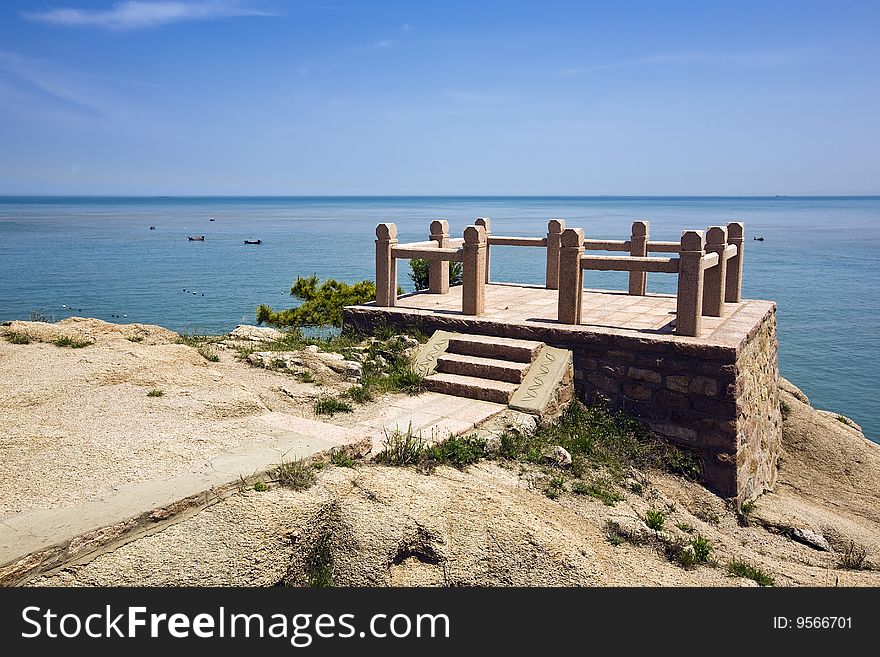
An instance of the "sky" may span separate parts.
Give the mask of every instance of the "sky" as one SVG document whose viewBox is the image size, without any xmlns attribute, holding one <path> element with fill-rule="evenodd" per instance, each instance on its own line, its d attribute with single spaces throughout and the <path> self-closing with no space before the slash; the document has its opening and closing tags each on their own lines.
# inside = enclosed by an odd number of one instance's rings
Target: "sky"
<svg viewBox="0 0 880 657">
<path fill-rule="evenodd" d="M 662 2 L 468 1 L 417 2 L 326 0 L 241 0 L 169 1 L 7 0 L 0 4 L 0 194 L 67 195 L 845 195 L 880 193 L 880 2 Z"/>
</svg>

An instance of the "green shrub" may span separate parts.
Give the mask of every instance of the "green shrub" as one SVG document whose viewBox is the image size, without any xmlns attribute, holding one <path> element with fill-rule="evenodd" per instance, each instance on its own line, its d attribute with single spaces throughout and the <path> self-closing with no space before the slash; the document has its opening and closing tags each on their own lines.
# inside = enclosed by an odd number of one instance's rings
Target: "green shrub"
<svg viewBox="0 0 880 657">
<path fill-rule="evenodd" d="M 646 511 L 644 520 L 646 525 L 651 529 L 657 531 L 661 531 L 665 523 L 666 516 L 661 510 L 650 509 Z"/>
<path fill-rule="evenodd" d="M 164 391 L 160 389 L 151 389 L 147 394 L 148 397 L 157 398 L 157 397 L 161 397 L 164 395 Z"/>
<path fill-rule="evenodd" d="M 665 552 L 668 559 L 677 563 L 685 568 L 690 568 L 697 565 L 709 563 L 712 547 L 711 543 L 702 536 L 696 536 L 691 538 L 689 542 L 683 542 L 678 540 L 674 540 L 665 544 Z"/>
<path fill-rule="evenodd" d="M 265 323 L 277 326 L 334 326 L 338 327 L 342 325 L 342 310 L 344 306 L 362 304 L 375 299 L 376 291 L 375 283 L 370 280 L 349 284 L 327 278 L 322 284 L 316 275 L 306 277 L 297 277 L 291 288 L 290 295 L 302 300 L 298 307 L 275 312 L 269 305 L 261 304 L 256 311 L 256 320 L 259 325 Z"/>
<path fill-rule="evenodd" d="M 557 476 L 551 479 L 547 488 L 544 492 L 547 497 L 551 499 L 557 499 L 565 489 L 565 478 Z"/>
<path fill-rule="evenodd" d="M 258 481 L 259 482 L 255 482 L 253 486 L 253 490 L 257 492 L 263 492 L 268 491 L 268 486 L 264 482 Z"/>
<path fill-rule="evenodd" d="M 52 341 L 52 344 L 58 347 L 77 349 L 92 345 L 94 341 L 88 340 L 84 340 L 62 336 Z"/>
<path fill-rule="evenodd" d="M 428 289 L 429 285 L 429 261 L 422 259 L 411 259 L 409 276 L 412 281 L 416 291 Z M 449 261 L 449 285 L 459 285 L 462 283 L 463 271 L 463 266 L 461 262 L 455 262 Z"/>
<path fill-rule="evenodd" d="M 727 568 L 728 575 L 732 577 L 740 577 L 750 579 L 756 582 L 760 587 L 770 587 L 775 585 L 775 579 L 769 574 L 758 568 L 754 567 L 743 561 L 734 558 L 728 563 Z"/>
<path fill-rule="evenodd" d="M 371 401 L 373 398 L 373 393 L 368 387 L 359 384 L 351 387 L 346 393 L 353 401 L 360 403 L 365 403 Z"/>
<path fill-rule="evenodd" d="M 321 415 L 333 415 L 337 413 L 350 413 L 354 411 L 352 405 L 348 402 L 335 397 L 320 397 L 315 404 L 315 413 Z"/>
<path fill-rule="evenodd" d="M 21 345 L 25 344 L 29 344 L 31 341 L 28 335 L 23 333 L 15 332 L 7 332 L 5 335 L 5 339 L 12 344 Z"/>
</svg>

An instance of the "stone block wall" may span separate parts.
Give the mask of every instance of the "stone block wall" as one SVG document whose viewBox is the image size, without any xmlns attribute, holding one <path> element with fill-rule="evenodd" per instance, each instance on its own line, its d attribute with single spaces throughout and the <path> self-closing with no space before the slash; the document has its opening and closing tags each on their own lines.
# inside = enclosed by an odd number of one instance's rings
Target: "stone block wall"
<svg viewBox="0 0 880 657">
<path fill-rule="evenodd" d="M 703 462 L 703 483 L 722 496 L 744 502 L 773 487 L 776 480 L 776 466 L 781 440 L 781 417 L 779 405 L 775 307 L 747 335 L 739 347 L 724 347 L 708 344 L 647 340 L 618 335 L 599 335 L 587 342 L 553 343 L 573 350 L 576 392 L 588 405 L 601 396 L 616 410 L 622 410 L 646 422 L 652 429 L 672 442 L 695 452 Z"/>
</svg>

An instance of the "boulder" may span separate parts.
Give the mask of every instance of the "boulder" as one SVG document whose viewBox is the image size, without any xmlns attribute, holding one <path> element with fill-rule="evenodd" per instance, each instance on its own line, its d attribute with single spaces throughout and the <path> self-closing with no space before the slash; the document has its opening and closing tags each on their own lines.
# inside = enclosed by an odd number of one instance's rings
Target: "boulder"
<svg viewBox="0 0 880 657">
<path fill-rule="evenodd" d="M 234 339 L 256 342 L 272 342 L 282 339 L 285 335 L 280 331 L 270 327 L 262 327 L 246 325 L 239 325 L 228 335 Z"/>
</svg>

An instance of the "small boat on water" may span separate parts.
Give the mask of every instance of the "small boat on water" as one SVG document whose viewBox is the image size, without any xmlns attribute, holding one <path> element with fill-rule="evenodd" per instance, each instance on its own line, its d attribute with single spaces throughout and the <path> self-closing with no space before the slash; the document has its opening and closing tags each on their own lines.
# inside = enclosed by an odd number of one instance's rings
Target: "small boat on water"
<svg viewBox="0 0 880 657">
<path fill-rule="evenodd" d="M 204 235 L 200 236 L 188 236 L 188 240 L 191 241 L 202 241 L 206 240 Z"/>
<path fill-rule="evenodd" d="M 149 230 L 155 230 L 156 228 L 155 226 L 151 226 L 150 225 Z"/>
<path fill-rule="evenodd" d="M 760 237 L 753 237 L 753 240 L 756 241 L 764 241 L 765 238 L 762 236 Z"/>
<path fill-rule="evenodd" d="M 214 222 L 216 220 L 212 217 L 210 218 L 209 219 L 210 222 Z"/>
<path fill-rule="evenodd" d="M 258 245 L 262 244 L 262 240 L 261 239 L 258 239 L 254 240 L 244 240 L 244 244 L 253 245 Z"/>
</svg>

